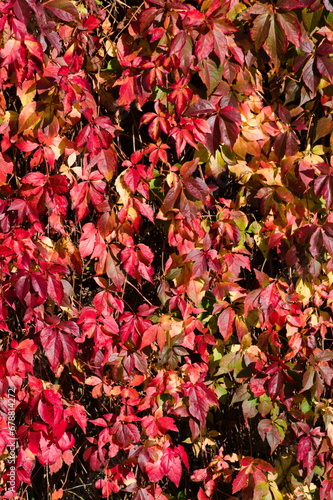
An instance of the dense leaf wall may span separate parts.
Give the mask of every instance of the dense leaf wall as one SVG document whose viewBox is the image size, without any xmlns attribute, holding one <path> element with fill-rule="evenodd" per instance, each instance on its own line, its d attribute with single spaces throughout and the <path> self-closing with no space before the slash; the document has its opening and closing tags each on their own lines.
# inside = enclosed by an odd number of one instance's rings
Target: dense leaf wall
<svg viewBox="0 0 333 500">
<path fill-rule="evenodd" d="M 0 0 L 0 269 L 2 285 L 0 297 L 0 464 L 2 497 L 39 500 L 111 498 L 127 500 L 206 499 L 279 500 L 333 499 L 332 305 L 333 301 L 333 168 L 332 155 L 333 119 L 333 5 L 331 0 L 280 0 L 276 2 L 253 0 L 146 0 L 142 3 L 53 0 Z"/>
</svg>

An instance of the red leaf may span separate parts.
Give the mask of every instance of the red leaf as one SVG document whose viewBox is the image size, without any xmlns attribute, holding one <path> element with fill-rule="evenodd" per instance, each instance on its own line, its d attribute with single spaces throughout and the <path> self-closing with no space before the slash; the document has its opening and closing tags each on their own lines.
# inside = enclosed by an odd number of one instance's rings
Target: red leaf
<svg viewBox="0 0 333 500">
<path fill-rule="evenodd" d="M 271 454 L 276 449 L 278 445 L 282 443 L 283 439 L 278 429 L 270 419 L 264 419 L 259 422 L 258 427 L 258 431 L 263 441 L 266 437 L 271 450 Z"/>
<path fill-rule="evenodd" d="M 78 220 L 80 221 L 89 213 L 88 206 L 88 202 L 87 198 L 89 190 L 89 185 L 86 181 L 75 184 L 71 189 L 70 193 L 72 201 L 72 205 L 76 212 Z"/>
<path fill-rule="evenodd" d="M 57 371 L 59 364 L 71 362 L 74 360 L 78 350 L 78 346 L 70 335 L 62 333 L 56 328 L 50 327 L 46 327 L 40 333 L 40 339 L 46 355 L 53 371 Z"/>
<path fill-rule="evenodd" d="M 297 459 L 302 462 L 307 471 L 308 475 L 310 473 L 315 465 L 315 452 L 312 445 L 312 440 L 310 436 L 306 436 L 301 438 L 298 444 L 297 453 Z"/>
<path fill-rule="evenodd" d="M 83 25 L 84 29 L 87 30 L 92 30 L 98 27 L 101 23 L 101 19 L 99 19 L 96 17 L 92 15 L 91 15 L 86 19 L 84 20 Z"/>
<path fill-rule="evenodd" d="M 200 487 L 198 494 L 198 500 L 209 500 L 209 497 L 207 497 L 203 489 L 201 488 Z"/>
<path fill-rule="evenodd" d="M 84 258 L 92 254 L 95 247 L 97 230 L 93 224 L 92 223 L 88 223 L 83 226 L 82 231 L 83 231 L 80 239 L 79 248 L 82 258 Z"/>
<path fill-rule="evenodd" d="M 164 433 L 165 433 L 169 430 L 171 430 L 177 432 L 178 432 L 178 429 L 174 423 L 174 419 L 170 417 L 160 417 L 162 418 L 158 418 L 157 423 L 158 428 Z"/>
<path fill-rule="evenodd" d="M 106 256 L 106 260 L 105 269 L 107 275 L 112 281 L 116 287 L 117 291 L 121 291 L 125 278 L 119 267 L 120 266 L 117 266 L 113 258 L 110 253 L 109 251 Z"/>
<path fill-rule="evenodd" d="M 324 245 L 329 254 L 333 257 L 333 238 L 329 237 L 324 231 L 322 234 L 322 236 Z"/>
<path fill-rule="evenodd" d="M 159 325 L 151 325 L 144 333 L 141 339 L 141 343 L 140 348 L 141 350 L 155 342 L 159 328 L 160 328 Z"/>
<path fill-rule="evenodd" d="M 18 298 L 23 302 L 29 292 L 30 288 L 30 281 L 29 276 L 25 275 L 22 275 L 17 281 L 15 285 L 15 290 Z"/>
<path fill-rule="evenodd" d="M 220 61 L 221 66 L 224 62 L 227 51 L 228 46 L 227 39 L 224 33 L 223 26 L 222 26 L 218 23 L 214 23 L 213 26 L 212 33 L 213 31 L 214 45 L 214 51 Z"/>
<path fill-rule="evenodd" d="M 246 469 L 242 469 L 237 475 L 232 484 L 232 494 L 233 494 L 247 487 L 249 481 L 249 477 L 247 473 L 246 474 Z"/>
<path fill-rule="evenodd" d="M 190 414 L 194 417 L 199 420 L 201 426 L 205 426 L 206 417 L 208 412 L 209 406 L 217 404 L 216 394 L 211 390 L 206 388 L 203 384 L 198 384 L 195 386 L 190 386 L 188 390 L 189 402 L 189 408 Z"/>
<path fill-rule="evenodd" d="M 178 453 L 170 448 L 167 448 L 163 453 L 161 463 L 165 474 L 178 488 L 182 473 L 182 467 L 180 458 L 178 455 Z"/>
<path fill-rule="evenodd" d="M 114 424 L 111 431 L 115 437 L 116 443 L 123 448 L 125 448 L 132 443 L 137 443 L 140 439 L 140 433 L 137 427 L 133 424 L 129 423 L 124 423 L 119 421 Z"/>
<path fill-rule="evenodd" d="M 73 407 L 72 408 L 72 414 L 75 420 L 80 426 L 82 429 L 84 433 L 86 433 L 87 419 L 87 415 L 85 410 L 83 406 L 79 404 L 75 403 Z"/>
<path fill-rule="evenodd" d="M 200 422 L 203 427 L 205 424 L 207 414 L 209 407 L 208 403 L 205 399 L 204 395 L 200 389 L 193 386 L 189 391 L 189 410 L 192 416 L 197 418 Z"/>
<path fill-rule="evenodd" d="M 236 316 L 234 310 L 230 307 L 228 307 L 219 315 L 217 323 L 219 328 L 219 330 L 225 342 L 232 336 L 235 319 Z"/>
<path fill-rule="evenodd" d="M 299 145 L 299 141 L 294 131 L 287 131 L 277 136 L 274 141 L 274 150 L 277 155 L 280 159 L 285 155 L 290 156 L 294 155 L 298 151 Z"/>
<path fill-rule="evenodd" d="M 285 13 L 277 13 L 276 15 L 277 19 L 283 30 L 287 38 L 291 43 L 297 47 L 299 47 L 300 43 L 301 28 L 298 20 L 294 13 L 283 12 Z"/>
<path fill-rule="evenodd" d="M 214 47 L 214 40 L 213 35 L 211 31 L 209 31 L 205 34 L 200 34 L 196 42 L 195 49 L 195 53 L 198 58 L 199 61 L 205 58 L 207 58 L 212 51 Z"/>
<path fill-rule="evenodd" d="M 239 111 L 231 106 L 226 106 L 220 110 L 218 114 L 211 117 L 208 120 L 211 130 L 211 135 L 207 137 L 207 146 L 211 153 L 215 155 L 215 152 L 222 143 L 224 143 L 230 148 L 232 148 L 238 137 L 240 130 L 241 117 Z"/>
<path fill-rule="evenodd" d="M 114 177 L 117 167 L 118 162 L 116 153 L 113 147 L 108 148 L 110 149 L 103 149 L 99 152 L 94 160 L 97 164 L 98 169 L 105 179 L 109 182 Z"/>
<path fill-rule="evenodd" d="M 198 178 L 188 177 L 184 183 L 186 189 L 190 195 L 204 203 L 209 193 L 209 189 L 205 182 L 202 179 Z"/>
</svg>

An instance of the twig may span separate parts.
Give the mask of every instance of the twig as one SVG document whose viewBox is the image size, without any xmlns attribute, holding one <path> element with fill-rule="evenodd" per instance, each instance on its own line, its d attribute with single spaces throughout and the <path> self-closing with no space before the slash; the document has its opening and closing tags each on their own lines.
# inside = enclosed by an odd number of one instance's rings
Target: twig
<svg viewBox="0 0 333 500">
<path fill-rule="evenodd" d="M 129 281 L 126 282 L 133 287 L 141 296 L 147 303 L 153 307 L 154 307 L 152 303 L 147 299 L 135 285 Z"/>
<path fill-rule="evenodd" d="M 135 11 L 125 26 L 121 29 L 117 35 L 116 34 L 115 40 L 117 40 L 123 31 L 130 25 L 132 21 L 135 17 L 144 4 L 144 2 L 143 1 Z"/>
</svg>

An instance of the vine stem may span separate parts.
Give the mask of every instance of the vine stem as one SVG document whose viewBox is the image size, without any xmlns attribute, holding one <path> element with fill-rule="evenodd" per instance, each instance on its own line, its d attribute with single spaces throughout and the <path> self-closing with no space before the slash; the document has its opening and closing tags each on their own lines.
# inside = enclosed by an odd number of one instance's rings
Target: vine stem
<svg viewBox="0 0 333 500">
<path fill-rule="evenodd" d="M 141 296 L 147 303 L 153 307 L 154 307 L 153 305 L 141 292 L 134 284 L 127 280 L 127 284 L 131 285 Z"/>
</svg>

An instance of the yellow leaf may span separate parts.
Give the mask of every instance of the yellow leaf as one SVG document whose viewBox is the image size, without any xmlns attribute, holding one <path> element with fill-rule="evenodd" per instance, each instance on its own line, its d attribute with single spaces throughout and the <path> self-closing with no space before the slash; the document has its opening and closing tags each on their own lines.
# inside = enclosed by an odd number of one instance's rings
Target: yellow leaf
<svg viewBox="0 0 333 500">
<path fill-rule="evenodd" d="M 323 145 L 317 145 L 313 147 L 312 152 L 316 155 L 321 155 L 325 154 L 325 150 Z"/>
<path fill-rule="evenodd" d="M 74 358 L 73 363 L 73 364 L 77 370 L 81 373 L 83 373 L 84 370 L 83 369 L 84 363 L 80 360 L 76 358 Z"/>
<path fill-rule="evenodd" d="M 311 283 L 299 278 L 296 284 L 296 293 L 298 293 L 303 303 L 303 305 L 308 305 L 308 304 L 310 300 L 313 296 L 314 295 L 314 291 L 313 287 Z"/>
<path fill-rule="evenodd" d="M 128 207 L 127 212 L 128 216 L 130 220 L 135 221 L 137 219 L 138 215 L 137 211 L 132 207 Z"/>
<path fill-rule="evenodd" d="M 313 154 L 312 152 L 307 153 L 309 154 L 305 154 L 303 159 L 312 165 L 315 165 L 324 161 L 322 157 L 317 154 Z"/>
<path fill-rule="evenodd" d="M 173 184 L 177 182 L 178 178 L 178 176 L 173 172 L 169 172 L 166 177 L 166 180 L 169 187 L 171 188 Z"/>
<path fill-rule="evenodd" d="M 275 500 L 283 500 L 283 496 L 282 495 L 278 489 L 278 488 L 274 486 L 270 486 L 270 489 L 273 495 L 274 499 Z"/>
<path fill-rule="evenodd" d="M 229 165 L 229 169 L 231 173 L 235 174 L 237 178 L 242 178 L 242 182 L 247 182 L 252 175 L 253 175 L 253 171 L 252 170 L 248 165 L 246 161 L 240 161 L 233 165 Z"/>
<path fill-rule="evenodd" d="M 127 186 L 125 185 L 123 177 L 124 177 L 124 173 L 121 173 L 117 178 L 115 181 L 115 186 L 122 204 L 126 204 L 129 199 L 131 195 L 131 192 Z"/>
<path fill-rule="evenodd" d="M 117 50 L 116 45 L 113 41 L 109 40 L 106 40 L 104 47 L 107 53 L 110 57 L 117 57 Z"/>
<path fill-rule="evenodd" d="M 74 152 L 70 154 L 67 159 L 67 163 L 69 167 L 71 167 L 75 164 L 76 160 L 76 152 Z"/>
<path fill-rule="evenodd" d="M 27 80 L 22 82 L 22 87 L 17 86 L 16 92 L 21 101 L 23 107 L 33 101 L 36 94 L 36 82 L 32 80 Z"/>
</svg>

